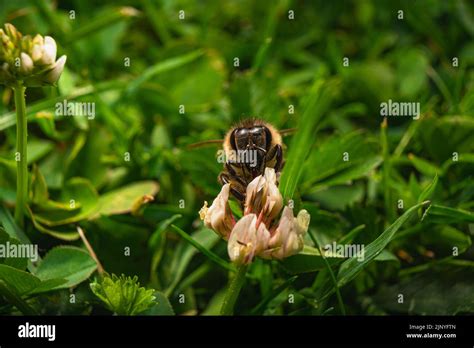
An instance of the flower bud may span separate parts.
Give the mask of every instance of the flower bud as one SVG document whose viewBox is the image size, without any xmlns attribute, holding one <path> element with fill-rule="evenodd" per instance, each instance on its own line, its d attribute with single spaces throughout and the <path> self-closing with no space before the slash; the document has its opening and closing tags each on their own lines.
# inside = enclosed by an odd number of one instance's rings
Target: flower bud
<svg viewBox="0 0 474 348">
<path fill-rule="evenodd" d="M 55 85 L 64 69 L 66 61 L 66 56 L 62 56 L 56 61 L 57 50 L 56 41 L 51 37 L 47 35 L 44 39 L 41 35 L 37 35 L 32 38 L 28 35 L 24 36 L 11 24 L 5 24 L 5 29 L 0 29 L 0 83 L 13 87 L 19 84 L 29 87 L 33 87 L 49 85 Z"/>
<path fill-rule="evenodd" d="M 21 73 L 26 75 L 27 74 L 31 73 L 34 67 L 33 61 L 29 55 L 23 52 L 21 54 L 21 62 L 20 69 Z"/>
<path fill-rule="evenodd" d="M 43 54 L 40 60 L 42 64 L 47 65 L 53 64 L 56 60 L 57 48 L 55 40 L 51 37 L 50 36 L 46 36 L 44 40 L 43 50 Z"/>
<path fill-rule="evenodd" d="M 251 262 L 255 256 L 260 254 L 267 249 L 270 237 L 270 234 L 264 223 L 260 223 L 257 227 L 257 216 L 254 214 L 250 214 L 241 218 L 234 227 L 230 235 L 228 243 L 228 253 L 231 260 L 238 264 L 247 264 Z"/>
<path fill-rule="evenodd" d="M 235 224 L 235 221 L 228 203 L 230 187 L 230 184 L 227 184 L 222 187 L 221 191 L 215 199 L 212 204 L 208 209 L 206 201 L 204 205 L 201 209 L 199 213 L 201 220 L 204 220 L 204 223 L 207 227 L 212 229 L 216 232 L 223 238 L 227 240 Z"/>
<path fill-rule="evenodd" d="M 48 84 L 54 85 L 58 81 L 61 74 L 63 72 L 64 66 L 66 62 L 67 57 L 64 55 L 57 60 L 52 69 L 45 74 L 44 77 L 43 81 L 47 83 Z"/>
</svg>

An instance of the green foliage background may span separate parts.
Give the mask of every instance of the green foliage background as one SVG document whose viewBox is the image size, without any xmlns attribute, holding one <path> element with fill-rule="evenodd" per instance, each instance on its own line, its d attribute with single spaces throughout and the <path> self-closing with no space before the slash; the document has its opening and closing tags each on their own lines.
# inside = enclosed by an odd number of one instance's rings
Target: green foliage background
<svg viewBox="0 0 474 348">
<path fill-rule="evenodd" d="M 188 145 L 205 140 L 222 138 L 228 128 L 242 117 L 257 116 L 281 129 L 297 127 L 297 133 L 284 139 L 287 153 L 281 188 L 285 198 L 294 200 L 297 208 L 307 208 L 312 218 L 304 252 L 282 263 L 257 260 L 252 264 L 235 310 L 236 314 L 301 315 L 364 314 L 465 314 L 474 312 L 474 256 L 471 239 L 474 228 L 474 7 L 470 1 L 232 1 L 30 1 L 0 1 L 0 23 L 13 23 L 22 33 L 50 35 L 57 40 L 59 53 L 69 57 L 58 87 L 27 89 L 29 126 L 30 202 L 31 214 L 24 232 L 13 224 L 10 213 L 15 201 L 15 117 L 12 90 L 1 88 L 0 119 L 0 240 L 15 243 L 30 241 L 39 245 L 42 260 L 36 265 L 20 259 L 0 259 L 0 314 L 83 314 L 136 314 L 127 301 L 141 296 L 141 314 L 217 314 L 232 267 L 228 261 L 225 243 L 201 224 L 197 214 L 204 200 L 211 201 L 221 189 L 216 179 L 222 165 L 216 162 L 216 145 L 189 150 Z M 318 247 L 332 242 L 365 244 L 368 258 L 363 263 L 337 258 L 322 259 Z M 421 103 L 421 119 L 389 117 L 386 127 L 381 125 L 380 104 L 389 100 Z M 92 274 L 96 269 L 75 229 L 80 224 L 106 271 L 138 278 L 110 278 L 101 289 Z M 64 101 L 95 102 L 96 118 L 55 116 L 55 103 Z M 97 293 L 116 295 L 103 303 L 91 290 L 90 281 Z M 143 286 L 156 290 L 155 295 L 132 285 L 138 279 Z M 153 202 L 141 205 L 142 195 L 156 195 Z M 408 208 L 429 199 L 430 205 Z M 185 105 L 185 114 L 179 114 L 179 105 Z M 349 58 L 349 66 L 343 66 L 343 57 Z M 288 19 L 289 11 L 294 10 L 294 20 Z"/>
</svg>

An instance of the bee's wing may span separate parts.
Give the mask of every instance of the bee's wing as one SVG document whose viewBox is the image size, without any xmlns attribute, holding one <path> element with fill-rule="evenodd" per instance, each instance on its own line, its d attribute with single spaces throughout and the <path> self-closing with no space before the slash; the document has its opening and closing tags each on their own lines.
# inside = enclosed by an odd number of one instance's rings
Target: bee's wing
<svg viewBox="0 0 474 348">
<path fill-rule="evenodd" d="M 192 149 L 199 148 L 212 145 L 220 145 L 222 144 L 224 140 L 222 139 L 215 139 L 213 140 L 207 140 L 199 142 L 194 143 L 187 146 L 188 149 Z"/>
</svg>

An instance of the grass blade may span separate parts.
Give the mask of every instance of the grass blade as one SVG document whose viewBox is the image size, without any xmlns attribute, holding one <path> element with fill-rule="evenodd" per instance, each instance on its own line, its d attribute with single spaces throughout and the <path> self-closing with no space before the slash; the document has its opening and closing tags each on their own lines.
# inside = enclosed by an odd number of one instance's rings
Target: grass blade
<svg viewBox="0 0 474 348">
<path fill-rule="evenodd" d="M 346 313 L 346 312 L 344 304 L 339 289 L 336 278 L 332 269 L 325 257 L 316 238 L 313 234 L 311 230 L 309 228 L 308 232 L 310 237 L 315 245 L 320 251 L 322 257 L 326 265 L 327 269 L 329 273 L 334 286 L 334 290 L 335 290 L 338 302 L 341 312 L 345 317 Z"/>
<path fill-rule="evenodd" d="M 262 314 L 268 303 L 276 297 L 283 291 L 291 285 L 298 277 L 299 276 L 295 276 L 288 278 L 285 282 L 276 288 L 271 291 L 251 312 L 250 314 L 253 315 L 258 315 Z"/>
<path fill-rule="evenodd" d="M 235 272 L 236 270 L 234 267 L 227 262 L 211 251 L 207 249 L 197 242 L 190 236 L 185 232 L 178 227 L 174 225 L 170 226 L 184 239 L 201 252 L 211 260 L 228 271 Z"/>
<path fill-rule="evenodd" d="M 66 36 L 66 43 L 73 43 L 84 38 L 88 38 L 92 34 L 121 21 L 126 20 L 132 17 L 136 17 L 139 15 L 139 11 L 132 7 L 123 7 L 109 11 L 104 15 L 99 16 L 94 18 L 71 33 Z"/>
<path fill-rule="evenodd" d="M 316 79 L 304 104 L 304 110 L 297 127 L 297 135 L 293 137 L 291 144 L 290 149 L 286 158 L 286 164 L 281 177 L 280 185 L 280 189 L 285 199 L 292 199 L 302 173 L 303 165 L 311 150 L 315 140 L 315 135 L 321 119 L 324 113 L 327 109 L 334 95 L 336 85 L 332 82 L 326 83 L 320 79 Z"/>
<path fill-rule="evenodd" d="M 351 258 L 343 262 L 339 270 L 337 281 L 339 287 L 343 286 L 353 279 L 374 259 L 379 255 L 393 238 L 399 229 L 417 210 L 419 208 L 429 203 L 429 201 L 426 201 L 413 206 L 409 209 L 372 242 L 365 248 L 365 256 L 363 261 L 359 263 L 357 256 Z"/>
<path fill-rule="evenodd" d="M 164 72 L 169 71 L 187 64 L 195 60 L 204 54 L 204 50 L 200 49 L 187 54 L 182 55 L 177 57 L 174 57 L 158 63 L 152 66 L 146 70 L 131 83 L 125 91 L 125 94 L 129 95 L 133 93 L 145 82 L 154 76 Z"/>
<path fill-rule="evenodd" d="M 88 85 L 78 88 L 72 93 L 68 95 L 57 96 L 57 97 L 45 99 L 41 101 L 31 104 L 26 110 L 28 121 L 34 121 L 34 114 L 49 108 L 53 108 L 56 103 L 66 100 L 71 101 L 81 97 L 89 96 L 93 94 L 100 93 L 117 89 L 123 89 L 129 82 L 126 80 L 120 79 L 122 80 L 114 80 L 98 83 L 94 85 Z M 7 112 L 0 119 L 0 131 L 1 131 L 16 124 L 16 116 L 15 112 Z"/>
</svg>

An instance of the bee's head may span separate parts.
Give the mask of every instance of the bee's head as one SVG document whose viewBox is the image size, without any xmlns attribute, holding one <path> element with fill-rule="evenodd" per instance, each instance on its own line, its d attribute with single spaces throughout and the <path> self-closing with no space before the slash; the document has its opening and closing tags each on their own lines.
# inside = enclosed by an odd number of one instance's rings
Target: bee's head
<svg viewBox="0 0 474 348">
<path fill-rule="evenodd" d="M 262 125 L 256 125 L 258 126 L 246 127 L 239 127 L 235 129 L 231 134 L 230 139 L 231 145 L 234 150 L 239 150 L 243 151 L 248 150 L 263 150 L 264 152 L 268 151 L 271 145 L 272 141 L 272 136 L 270 130 L 266 126 Z"/>
</svg>

